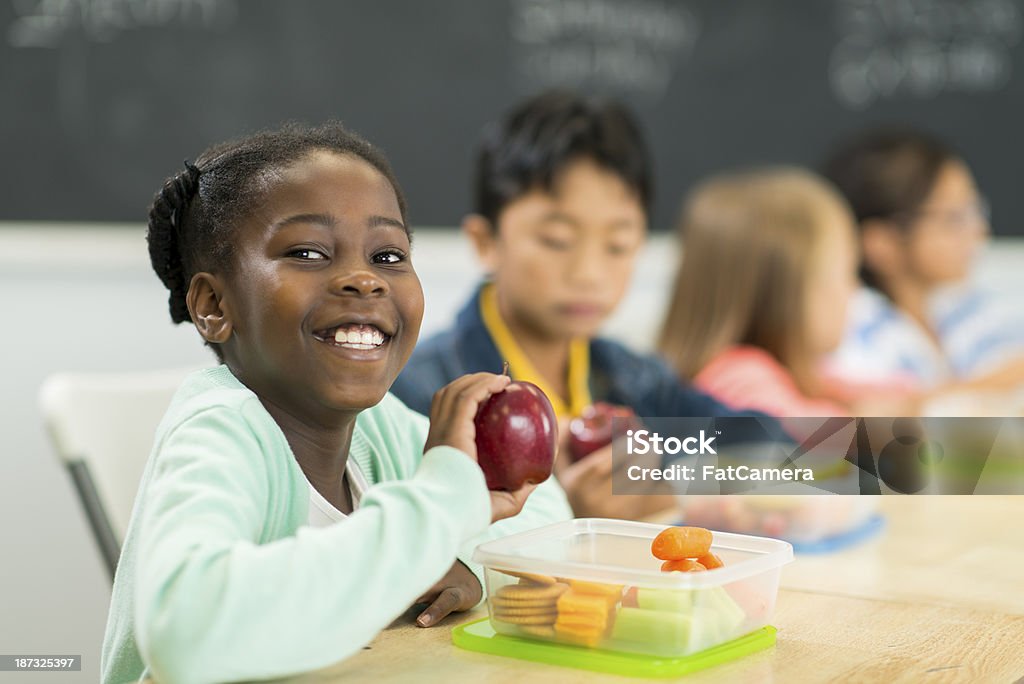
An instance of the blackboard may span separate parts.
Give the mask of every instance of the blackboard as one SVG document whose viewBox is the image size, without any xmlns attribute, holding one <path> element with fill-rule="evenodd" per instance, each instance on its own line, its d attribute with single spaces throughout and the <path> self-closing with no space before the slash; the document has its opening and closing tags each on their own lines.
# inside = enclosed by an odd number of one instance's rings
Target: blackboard
<svg viewBox="0 0 1024 684">
<path fill-rule="evenodd" d="M 947 138 L 969 161 L 993 206 L 996 233 L 1024 235 L 1024 158 L 1019 127 L 1024 117 L 1024 0 L 729 0 L 434 0 L 425 3 L 396 0 L 5 0 L 0 3 L 0 220 L 142 221 L 150 198 L 164 177 L 212 142 L 292 119 L 315 122 L 338 117 L 388 152 L 410 200 L 413 224 L 454 226 L 468 206 L 471 158 L 480 127 L 519 98 L 555 84 L 624 98 L 648 129 L 657 166 L 657 199 L 652 225 L 662 229 L 673 222 L 682 194 L 703 175 L 735 166 L 774 162 L 815 163 L 838 137 L 868 124 L 895 122 L 920 126 Z"/>
</svg>

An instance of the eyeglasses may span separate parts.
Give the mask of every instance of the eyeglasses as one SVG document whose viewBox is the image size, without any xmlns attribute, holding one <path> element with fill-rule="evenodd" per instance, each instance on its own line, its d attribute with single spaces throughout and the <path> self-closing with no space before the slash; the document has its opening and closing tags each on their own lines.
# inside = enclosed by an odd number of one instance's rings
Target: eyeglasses
<svg viewBox="0 0 1024 684">
<path fill-rule="evenodd" d="M 973 203 L 957 207 L 946 208 L 930 207 L 925 206 L 914 210 L 898 214 L 893 218 L 909 226 L 923 218 L 929 218 L 936 222 L 932 225 L 939 225 L 952 232 L 965 232 L 988 224 L 991 216 L 991 208 L 986 198 L 980 198 Z"/>
</svg>

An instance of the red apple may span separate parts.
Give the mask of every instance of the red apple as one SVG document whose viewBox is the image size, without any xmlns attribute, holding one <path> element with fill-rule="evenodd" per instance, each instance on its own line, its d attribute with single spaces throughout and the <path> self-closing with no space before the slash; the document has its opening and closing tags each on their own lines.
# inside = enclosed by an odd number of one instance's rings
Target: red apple
<svg viewBox="0 0 1024 684">
<path fill-rule="evenodd" d="M 584 409 L 581 416 L 573 419 L 570 423 L 569 451 L 571 460 L 575 462 L 585 457 L 594 451 L 611 443 L 613 439 L 625 434 L 628 429 L 638 429 L 642 425 L 631 408 L 602 402 L 598 402 Z M 617 425 L 613 424 L 613 418 L 625 419 L 619 421 Z"/>
<path fill-rule="evenodd" d="M 532 383 L 516 381 L 509 384 L 506 389 L 488 398 L 479 408 L 475 418 L 477 457 L 489 489 L 515 491 L 527 483 L 540 483 L 550 476 L 555 455 L 557 436 L 557 422 L 551 403 L 542 390 Z"/>
</svg>

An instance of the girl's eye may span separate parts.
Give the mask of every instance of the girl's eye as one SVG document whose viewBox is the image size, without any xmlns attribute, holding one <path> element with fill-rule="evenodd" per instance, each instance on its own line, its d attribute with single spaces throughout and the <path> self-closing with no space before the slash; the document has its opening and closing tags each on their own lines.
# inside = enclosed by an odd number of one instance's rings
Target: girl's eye
<svg viewBox="0 0 1024 684">
<path fill-rule="evenodd" d="M 625 245 L 609 244 L 607 248 L 608 253 L 613 256 L 624 256 L 628 254 L 631 250 L 631 246 Z"/>
<path fill-rule="evenodd" d="M 311 248 L 304 247 L 291 250 L 287 255 L 304 261 L 316 261 L 325 260 L 328 258 L 322 251 Z"/>
<path fill-rule="evenodd" d="M 398 250 L 384 250 L 373 255 L 372 259 L 373 263 L 380 264 L 395 264 L 400 263 L 406 260 L 406 254 Z"/>
</svg>

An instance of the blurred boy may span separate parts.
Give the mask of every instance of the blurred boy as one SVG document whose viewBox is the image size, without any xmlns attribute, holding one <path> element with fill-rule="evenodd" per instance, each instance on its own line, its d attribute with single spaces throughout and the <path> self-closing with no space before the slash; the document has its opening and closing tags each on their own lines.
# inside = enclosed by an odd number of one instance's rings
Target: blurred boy
<svg viewBox="0 0 1024 684">
<path fill-rule="evenodd" d="M 524 102 L 486 130 L 477 160 L 474 184 L 474 211 L 461 224 L 489 276 L 459 313 L 452 328 L 420 343 L 392 389 L 413 410 L 428 411 L 433 393 L 461 374 L 486 370 L 497 373 L 507 359 L 512 378 L 538 384 L 550 398 L 561 425 L 564 451 L 567 422 L 597 400 L 629 407 L 640 416 L 704 416 L 737 415 L 709 397 L 681 383 L 668 367 L 653 357 L 639 355 L 624 346 L 630 331 L 621 331 L 613 340 L 596 337 L 599 329 L 624 296 L 646 234 L 652 190 L 650 158 L 639 128 L 628 112 L 616 103 L 589 99 L 567 92 L 548 92 Z M 606 448 L 569 467 L 562 457 L 555 468 L 577 516 L 640 517 L 675 504 L 669 496 L 611 496 L 611 448 Z"/>
</svg>

